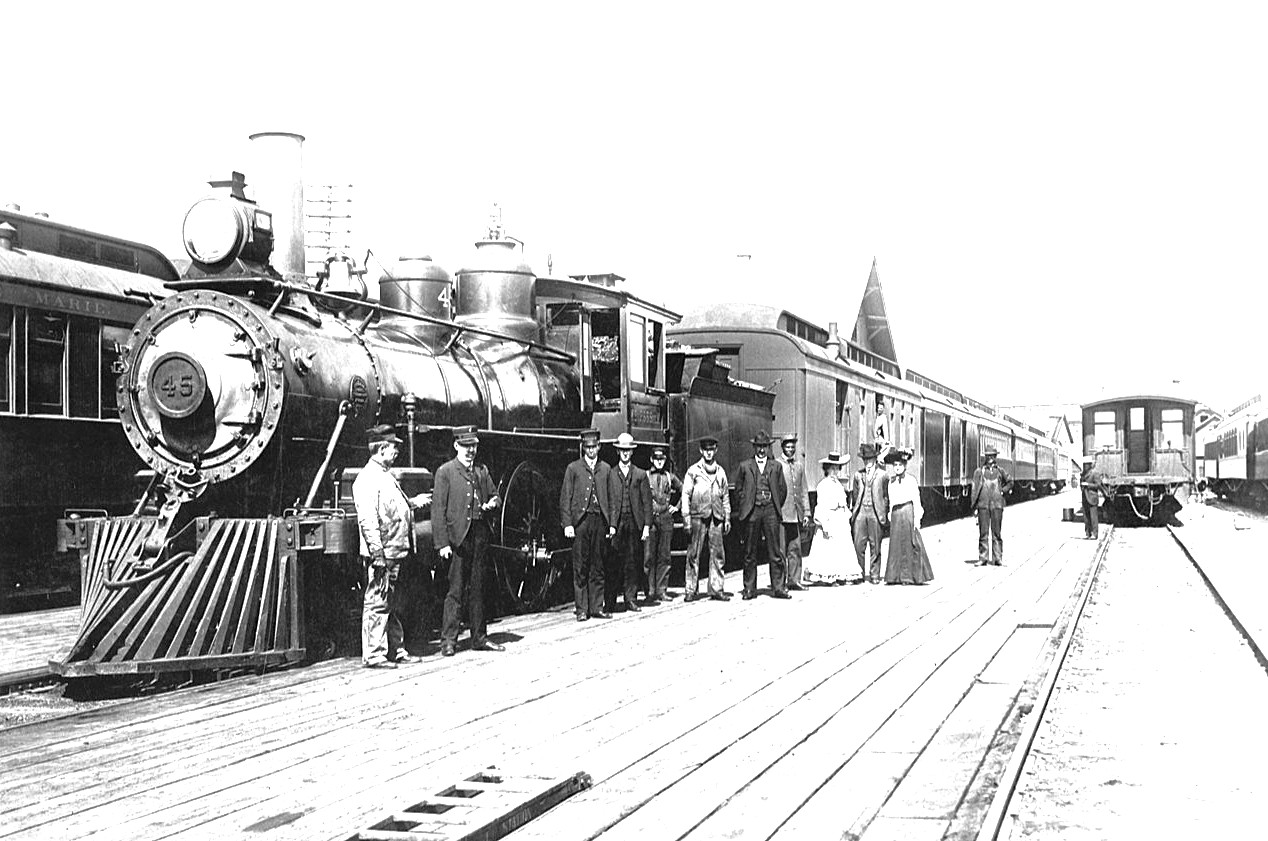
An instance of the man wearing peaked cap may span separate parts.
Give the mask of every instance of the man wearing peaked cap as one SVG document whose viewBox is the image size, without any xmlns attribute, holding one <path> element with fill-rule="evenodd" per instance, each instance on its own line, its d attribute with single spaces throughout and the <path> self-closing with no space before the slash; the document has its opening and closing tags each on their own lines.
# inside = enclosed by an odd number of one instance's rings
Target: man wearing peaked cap
<svg viewBox="0 0 1268 841">
<path fill-rule="evenodd" d="M 983 454 L 983 462 L 974 472 L 971 485 L 971 508 L 976 511 L 979 527 L 978 566 L 1002 565 L 1002 518 L 1005 505 L 1005 496 L 1011 489 L 1011 478 L 997 463 L 998 451 L 994 445 L 986 444 Z"/>
<path fill-rule="evenodd" d="M 855 582 L 860 583 L 864 580 L 878 585 L 881 581 L 880 545 L 887 522 L 889 507 L 887 473 L 877 465 L 877 447 L 871 443 L 862 443 L 858 452 L 863 464 L 853 475 L 850 489 L 851 507 L 850 520 L 853 542 L 861 575 Z"/>
<path fill-rule="evenodd" d="M 637 601 L 640 568 L 643 557 L 642 546 L 649 536 L 652 514 L 652 505 L 649 482 L 646 472 L 632 463 L 632 456 L 637 446 L 629 433 L 620 433 L 615 444 L 618 454 L 618 464 L 609 472 L 608 493 L 615 531 L 605 570 L 605 609 L 610 613 L 615 611 L 617 593 L 623 592 L 626 611 L 639 612 L 640 608 Z"/>
<path fill-rule="evenodd" d="M 1083 465 L 1080 479 L 1081 493 L 1083 504 L 1083 514 L 1085 529 L 1085 539 L 1096 540 L 1099 536 L 1099 513 L 1100 497 L 1103 487 L 1103 477 L 1095 465 L 1095 456 L 1088 455 L 1083 457 Z"/>
<path fill-rule="evenodd" d="M 652 517 L 644 551 L 644 569 L 647 579 L 648 601 L 655 604 L 673 597 L 668 588 L 671 554 L 671 542 L 673 531 L 673 516 L 677 509 L 683 483 L 668 467 L 668 448 L 661 443 L 652 446 L 651 459 L 651 469 L 647 475 L 652 505 Z"/>
<path fill-rule="evenodd" d="M 442 561 L 448 563 L 448 589 L 444 605 L 441 631 L 443 656 L 453 656 L 461 626 L 462 609 L 465 601 L 468 613 L 473 651 L 502 651 L 504 646 L 488 640 L 484 611 L 487 564 L 486 558 L 491 529 L 487 519 L 501 504 L 487 467 L 475 462 L 479 440 L 474 426 L 464 426 L 453 429 L 454 456 L 436 471 L 432 516 L 433 542 Z"/>
<path fill-rule="evenodd" d="M 755 456 L 741 463 L 737 472 L 735 489 L 738 509 L 738 519 L 743 525 L 746 542 L 743 598 L 747 600 L 756 597 L 757 562 L 756 557 L 758 537 L 764 537 L 766 546 L 765 553 L 769 569 L 772 597 L 782 599 L 790 598 L 785 577 L 784 552 L 780 512 L 787 496 L 787 487 L 783 472 L 769 455 L 770 436 L 764 431 L 759 431 L 751 441 Z"/>
<path fill-rule="evenodd" d="M 391 425 L 381 424 L 366 431 L 371 458 L 353 482 L 352 492 L 360 534 L 360 554 L 366 574 L 362 614 L 362 657 L 364 666 L 370 668 L 395 668 L 396 664 L 416 662 L 403 646 L 403 630 L 399 618 L 400 609 L 398 580 L 401 564 L 413 554 L 413 509 L 425 507 L 431 500 L 429 493 L 407 498 L 391 471 L 402 442 Z"/>
<path fill-rule="evenodd" d="M 781 524 L 788 585 L 789 590 L 803 590 L 801 534 L 803 527 L 810 523 L 810 506 L 808 482 L 803 461 L 797 457 L 798 437 L 796 433 L 786 433 L 780 437 L 782 455 L 778 460 L 787 488 L 787 495 L 780 511 Z"/>
<path fill-rule="evenodd" d="M 567 465 L 560 491 L 559 509 L 565 538 L 574 540 L 572 556 L 576 621 L 584 621 L 590 618 L 612 618 L 604 603 L 604 540 L 615 534 L 609 497 L 609 465 L 598 459 L 599 435 L 598 430 L 591 429 L 580 432 L 581 457 Z"/>
</svg>

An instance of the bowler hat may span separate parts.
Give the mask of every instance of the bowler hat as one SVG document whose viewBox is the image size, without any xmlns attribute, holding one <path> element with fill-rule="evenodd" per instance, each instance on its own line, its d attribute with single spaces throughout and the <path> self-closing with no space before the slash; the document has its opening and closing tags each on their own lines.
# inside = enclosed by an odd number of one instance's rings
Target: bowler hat
<svg viewBox="0 0 1268 841">
<path fill-rule="evenodd" d="M 370 447 L 374 448 L 382 444 L 391 443 L 399 445 L 403 443 L 402 441 L 395 433 L 394 427 L 389 424 L 381 424 L 370 428 L 367 432 L 367 442 Z"/>
<path fill-rule="evenodd" d="M 616 449 L 626 449 L 633 450 L 637 446 L 632 435 L 628 432 L 619 434 L 614 445 Z"/>
<path fill-rule="evenodd" d="M 479 440 L 475 426 L 461 426 L 453 428 L 453 434 L 455 443 L 462 445 L 468 445 L 477 444 Z"/>
<path fill-rule="evenodd" d="M 871 443 L 861 443 L 859 450 L 859 456 L 864 459 L 875 459 L 877 456 L 877 452 L 875 444 Z"/>
<path fill-rule="evenodd" d="M 719 442 L 717 437 L 710 435 L 705 435 L 700 437 L 699 444 L 700 449 L 712 448 L 716 448 Z"/>
<path fill-rule="evenodd" d="M 913 456 L 913 450 L 906 447 L 893 447 L 884 454 L 883 460 L 885 464 L 900 462 L 905 463 Z"/>
<path fill-rule="evenodd" d="M 984 455 L 985 457 L 998 456 L 998 449 L 993 445 L 989 444 L 985 446 Z"/>
<path fill-rule="evenodd" d="M 598 443 L 600 435 L 599 431 L 596 429 L 586 429 L 581 432 L 579 436 L 581 441 L 584 443 Z"/>
<path fill-rule="evenodd" d="M 846 463 L 840 452 L 836 451 L 830 451 L 828 455 L 823 459 L 819 460 L 821 465 L 843 465 Z"/>
<path fill-rule="evenodd" d="M 750 442 L 755 446 L 768 446 L 773 442 L 769 435 L 763 430 L 758 432 Z"/>
</svg>

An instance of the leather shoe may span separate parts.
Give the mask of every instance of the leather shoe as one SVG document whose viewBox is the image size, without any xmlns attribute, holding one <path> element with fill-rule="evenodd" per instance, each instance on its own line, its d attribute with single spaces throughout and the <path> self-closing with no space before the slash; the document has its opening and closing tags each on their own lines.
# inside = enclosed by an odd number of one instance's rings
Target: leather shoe
<svg viewBox="0 0 1268 841">
<path fill-rule="evenodd" d="M 576 621 L 581 622 L 586 621 L 589 617 L 585 614 L 576 614 Z"/>
<path fill-rule="evenodd" d="M 626 610 L 629 612 L 641 612 L 642 608 L 635 602 L 627 602 L 626 605 Z"/>
<path fill-rule="evenodd" d="M 718 594 L 711 594 L 707 597 L 711 600 L 724 602 L 730 600 L 730 594 L 724 593 Z"/>
<path fill-rule="evenodd" d="M 479 643 L 473 644 L 472 650 L 478 651 L 505 652 L 505 646 L 488 640 L 484 640 Z"/>
<path fill-rule="evenodd" d="M 792 599 L 790 593 L 783 591 L 775 591 L 770 594 L 772 598 L 783 599 Z"/>
<path fill-rule="evenodd" d="M 442 656 L 447 657 L 451 657 L 455 655 L 455 645 L 451 642 L 442 642 L 441 651 Z"/>
<path fill-rule="evenodd" d="M 745 592 L 741 594 L 743 600 L 750 600 L 756 598 L 756 593 Z"/>
<path fill-rule="evenodd" d="M 363 664 L 364 668 L 377 669 L 396 669 L 397 667 L 396 663 L 394 662 L 383 660 L 385 661 L 379 661 Z"/>
<path fill-rule="evenodd" d="M 699 595 L 695 593 L 688 593 L 684 595 L 684 602 L 688 603 L 696 601 L 699 597 Z"/>
<path fill-rule="evenodd" d="M 644 602 L 648 606 L 656 606 L 661 604 L 662 600 L 658 597 L 650 597 Z"/>
<path fill-rule="evenodd" d="M 395 663 L 401 665 L 416 664 L 422 662 L 423 658 L 407 654 L 396 657 Z"/>
<path fill-rule="evenodd" d="M 800 584 L 793 584 L 789 586 L 789 590 L 796 591 L 806 591 L 807 589 L 806 587 Z"/>
<path fill-rule="evenodd" d="M 611 619 L 613 615 L 609 612 L 605 611 L 599 611 L 601 612 L 590 614 L 590 618 L 601 619 Z"/>
</svg>

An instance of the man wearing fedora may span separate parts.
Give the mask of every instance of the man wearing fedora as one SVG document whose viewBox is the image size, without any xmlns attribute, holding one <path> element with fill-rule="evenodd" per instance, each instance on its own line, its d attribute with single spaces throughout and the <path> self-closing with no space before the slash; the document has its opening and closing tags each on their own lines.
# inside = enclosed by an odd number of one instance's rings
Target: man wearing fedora
<svg viewBox="0 0 1268 841">
<path fill-rule="evenodd" d="M 391 472 L 402 443 L 391 425 L 381 424 L 367 431 L 370 460 L 354 481 L 352 491 L 360 535 L 360 555 L 367 574 L 362 613 L 362 661 L 366 668 L 395 668 L 397 663 L 413 663 L 418 659 L 408 654 L 403 644 L 403 630 L 399 618 L 399 589 L 397 585 L 401 564 L 413 554 L 413 509 L 425 507 L 432 499 L 427 493 L 408 498 Z"/>
<path fill-rule="evenodd" d="M 887 472 L 878 466 L 876 444 L 862 443 L 858 453 L 864 464 L 852 475 L 850 492 L 851 506 L 850 521 L 854 547 L 861 575 L 854 583 L 861 583 L 865 580 L 873 584 L 879 584 L 881 580 L 881 565 L 880 546 L 889 511 Z"/>
<path fill-rule="evenodd" d="M 731 595 L 725 591 L 723 538 L 730 530 L 730 506 L 728 482 L 725 470 L 716 461 L 718 438 L 706 434 L 699 439 L 700 459 L 685 472 L 681 494 L 681 511 L 684 521 L 690 525 L 690 545 L 685 564 L 684 602 L 691 602 L 697 599 L 699 563 L 705 540 L 709 545 L 708 595 L 711 600 L 728 601 Z"/>
<path fill-rule="evenodd" d="M 1005 494 L 1011 489 L 1011 478 L 997 463 L 998 451 L 994 445 L 987 444 L 983 456 L 983 463 L 974 472 L 971 487 L 971 508 L 976 511 L 979 528 L 978 565 L 1002 565 L 1003 546 L 1002 537 L 1002 518 L 1005 505 Z"/>
<path fill-rule="evenodd" d="M 461 624 L 462 607 L 465 599 L 470 620 L 471 648 L 476 651 L 503 651 L 504 647 L 487 639 L 484 613 L 487 549 L 491 530 L 485 518 L 501 504 L 487 467 L 475 462 L 479 440 L 474 426 L 466 426 L 453 429 L 454 457 L 440 466 L 435 476 L 432 512 L 433 543 L 441 559 L 448 564 L 448 590 L 444 605 L 441 631 L 443 656 L 454 656 Z"/>
<path fill-rule="evenodd" d="M 672 598 L 673 594 L 668 589 L 674 514 L 677 510 L 683 485 L 681 480 L 669 469 L 667 460 L 668 450 L 667 445 L 657 444 L 652 446 L 651 467 L 647 474 L 652 506 L 652 517 L 644 551 L 644 564 L 647 581 L 648 601 L 653 604 Z"/>
<path fill-rule="evenodd" d="M 780 511 L 787 576 L 788 588 L 792 590 L 805 590 L 802 580 L 802 557 L 801 534 L 802 527 L 810 523 L 810 505 L 808 483 L 803 462 L 797 458 L 797 433 L 786 433 L 781 438 L 782 457 L 778 459 L 787 489 L 787 495 Z"/>
<path fill-rule="evenodd" d="M 598 459 L 600 433 L 593 428 L 580 433 L 581 457 L 567 465 L 560 491 L 559 509 L 565 538 L 574 540 L 572 555 L 576 621 L 584 621 L 590 618 L 612 618 L 604 603 L 604 541 L 615 534 L 609 496 L 610 465 Z"/>
<path fill-rule="evenodd" d="M 737 471 L 735 491 L 736 495 L 738 519 L 743 525 L 746 542 L 742 599 L 748 600 L 755 597 L 757 575 L 756 546 L 760 534 L 766 541 L 766 557 L 769 567 L 772 598 L 790 599 L 785 578 L 780 512 L 787 497 L 787 488 L 783 472 L 775 461 L 769 457 L 770 436 L 764 431 L 759 431 L 751 441 L 755 456 L 742 462 Z"/>
<path fill-rule="evenodd" d="M 651 494 L 646 472 L 631 462 L 636 445 L 630 433 L 620 433 L 615 444 L 618 454 L 618 464 L 609 471 L 608 494 L 615 530 L 605 576 L 605 604 L 607 612 L 614 612 L 618 593 L 623 589 L 626 611 L 638 612 L 637 594 L 639 582 L 639 563 L 643 556 L 642 547 L 649 535 L 652 516 Z"/>
</svg>

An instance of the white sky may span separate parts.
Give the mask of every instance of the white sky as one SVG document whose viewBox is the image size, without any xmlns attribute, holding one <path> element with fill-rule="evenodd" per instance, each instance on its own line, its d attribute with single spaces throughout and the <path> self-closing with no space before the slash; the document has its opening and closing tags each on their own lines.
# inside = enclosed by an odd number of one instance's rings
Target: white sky
<svg viewBox="0 0 1268 841">
<path fill-rule="evenodd" d="M 711 301 L 772 302 L 820 324 L 852 325 L 875 256 L 901 362 L 990 403 L 1078 403 L 1103 395 L 1166 388 L 1225 409 L 1265 386 L 1262 326 L 1268 295 L 1264 233 L 1268 219 L 1267 4 L 1251 3 L 593 3 L 355 4 L 262 2 L 130 3 L 9 3 L 3 11 L 5 103 L 0 115 L 0 201 L 155 245 L 179 257 L 182 214 L 211 178 L 245 166 L 249 132 L 299 131 L 309 183 L 354 183 L 358 238 L 383 258 L 427 252 L 452 271 L 462 264 L 496 200 L 539 274 L 552 254 L 555 274 L 613 271 L 629 278 L 630 290 L 682 312 Z"/>
</svg>

